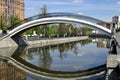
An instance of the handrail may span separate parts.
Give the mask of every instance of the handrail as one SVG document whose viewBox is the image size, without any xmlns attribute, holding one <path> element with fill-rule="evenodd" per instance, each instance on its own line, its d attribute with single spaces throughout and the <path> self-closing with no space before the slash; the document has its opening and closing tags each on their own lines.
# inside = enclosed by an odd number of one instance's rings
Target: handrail
<svg viewBox="0 0 120 80">
<path fill-rule="evenodd" d="M 6 30 L 11 30 L 15 28 L 20 25 L 33 20 L 45 18 L 50 17 L 71 17 L 77 19 L 85 20 L 90 22 L 98 24 L 102 23 L 106 23 L 106 22 L 98 19 L 87 16 L 78 14 L 70 13 L 49 13 L 45 14 L 39 14 L 28 18 L 15 24 L 16 25 L 13 25 Z"/>
</svg>

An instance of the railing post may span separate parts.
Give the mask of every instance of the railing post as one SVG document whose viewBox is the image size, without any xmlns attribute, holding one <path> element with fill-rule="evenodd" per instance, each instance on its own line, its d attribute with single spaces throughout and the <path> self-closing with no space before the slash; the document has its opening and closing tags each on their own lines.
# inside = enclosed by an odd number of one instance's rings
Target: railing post
<svg viewBox="0 0 120 80">
<path fill-rule="evenodd" d="M 116 46 L 117 48 L 117 43 L 115 38 L 113 36 L 110 42 L 110 53 L 113 54 L 117 54 L 117 49 Z"/>
</svg>

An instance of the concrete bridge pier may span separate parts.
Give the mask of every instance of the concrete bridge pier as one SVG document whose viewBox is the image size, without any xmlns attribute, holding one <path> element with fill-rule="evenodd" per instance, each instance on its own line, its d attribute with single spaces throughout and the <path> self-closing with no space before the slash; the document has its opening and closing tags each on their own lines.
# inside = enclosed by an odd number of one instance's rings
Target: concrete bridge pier
<svg viewBox="0 0 120 80">
<path fill-rule="evenodd" d="M 12 38 L 8 37 L 6 38 L 5 38 L 1 40 L 0 41 L 0 48 L 9 47 L 18 47 L 18 46 L 14 40 Z"/>
<path fill-rule="evenodd" d="M 15 37 L 10 38 L 12 37 L 7 37 L 1 40 L 0 41 L 0 48 L 13 47 L 23 46 L 27 45 L 27 42 L 24 40 L 19 36 Z"/>
<path fill-rule="evenodd" d="M 20 36 L 13 36 L 12 38 L 15 42 L 17 45 L 22 46 L 27 46 L 29 44 Z"/>
</svg>

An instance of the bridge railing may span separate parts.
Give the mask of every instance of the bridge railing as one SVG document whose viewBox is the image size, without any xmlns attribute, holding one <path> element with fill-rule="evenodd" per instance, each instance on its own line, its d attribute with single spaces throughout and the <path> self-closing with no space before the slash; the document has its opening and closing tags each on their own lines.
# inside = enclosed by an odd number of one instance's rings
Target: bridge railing
<svg viewBox="0 0 120 80">
<path fill-rule="evenodd" d="M 23 24 L 27 22 L 39 19 L 51 17 L 67 17 L 72 18 L 79 19 L 91 22 L 96 24 L 107 23 L 101 20 L 99 20 L 95 18 L 89 17 L 84 15 L 69 13 L 48 13 L 46 14 L 41 14 L 33 16 L 28 18 L 13 25 L 6 30 L 11 30 L 17 27 L 18 26 Z"/>
</svg>

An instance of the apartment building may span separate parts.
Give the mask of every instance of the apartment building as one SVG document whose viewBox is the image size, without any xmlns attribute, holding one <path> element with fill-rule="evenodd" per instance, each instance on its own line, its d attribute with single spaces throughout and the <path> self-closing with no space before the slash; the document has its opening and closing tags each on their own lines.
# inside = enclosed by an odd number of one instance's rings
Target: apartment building
<svg viewBox="0 0 120 80">
<path fill-rule="evenodd" d="M 6 15 L 6 19 L 7 18 L 12 15 L 18 16 L 17 17 L 21 20 L 25 19 L 24 18 L 24 0 L 0 0 L 0 14 L 2 14 Z"/>
</svg>

